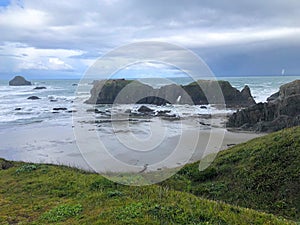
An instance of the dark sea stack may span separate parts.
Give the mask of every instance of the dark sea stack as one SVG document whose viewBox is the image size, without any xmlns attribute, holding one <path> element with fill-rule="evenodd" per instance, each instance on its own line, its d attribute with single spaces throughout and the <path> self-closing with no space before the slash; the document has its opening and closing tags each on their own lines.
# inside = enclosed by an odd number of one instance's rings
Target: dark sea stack
<svg viewBox="0 0 300 225">
<path fill-rule="evenodd" d="M 208 100 L 205 94 L 208 93 L 213 96 L 215 91 L 220 87 L 225 101 L 226 107 L 233 108 L 237 108 L 250 106 L 255 104 L 255 101 L 251 94 L 249 86 L 245 86 L 241 92 L 235 88 L 227 81 L 218 81 L 204 80 L 200 80 L 192 83 L 182 87 L 189 95 L 193 99 L 194 104 L 198 105 L 205 104 L 223 104 L 222 99 L 215 98 Z"/>
<path fill-rule="evenodd" d="M 238 111 L 230 116 L 227 126 L 232 127 L 238 127 L 242 129 L 248 130 L 252 130 L 260 132 L 269 132 L 276 131 L 281 129 L 290 127 L 300 125 L 300 80 L 297 80 L 281 86 L 279 92 L 273 94 L 269 97 L 265 103 L 259 103 L 247 108 Z"/>
<path fill-rule="evenodd" d="M 26 99 L 31 100 L 36 100 L 41 99 L 39 97 L 35 96 L 31 96 Z"/>
<path fill-rule="evenodd" d="M 9 81 L 9 85 L 12 86 L 21 86 L 32 85 L 30 81 L 27 81 L 24 77 L 20 76 L 16 76 L 11 80 Z"/>
<path fill-rule="evenodd" d="M 203 80 L 185 85 L 182 86 L 173 84 L 164 86 L 158 89 L 155 89 L 148 85 L 138 81 L 119 79 L 115 80 L 101 81 L 95 81 L 94 80 L 90 98 L 84 103 L 93 104 L 111 104 L 115 103 L 122 104 L 152 104 L 156 105 L 175 104 L 194 104 L 198 105 L 215 104 L 223 104 L 224 100 L 227 107 L 239 108 L 240 107 L 245 107 L 256 104 L 251 94 L 249 87 L 247 86 L 241 91 L 237 90 L 236 88 L 232 87 L 230 83 L 226 81 L 211 81 Z M 224 99 L 212 98 L 216 95 L 215 90 L 220 87 L 223 93 Z M 207 92 L 211 97 L 210 102 L 206 97 Z"/>
</svg>

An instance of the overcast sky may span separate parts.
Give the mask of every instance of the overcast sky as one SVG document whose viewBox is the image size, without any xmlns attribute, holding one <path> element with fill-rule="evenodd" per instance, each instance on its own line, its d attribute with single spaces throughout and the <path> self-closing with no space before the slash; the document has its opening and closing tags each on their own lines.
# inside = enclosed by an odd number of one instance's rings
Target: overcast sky
<svg viewBox="0 0 300 225">
<path fill-rule="evenodd" d="M 0 0 L 0 75 L 2 79 L 9 79 L 14 75 L 21 74 L 30 78 L 80 78 L 90 65 L 99 57 L 120 46 L 140 41 L 162 41 L 181 46 L 194 52 L 206 62 L 216 76 L 280 75 L 283 68 L 287 75 L 300 75 L 300 0 L 195 0 L 177 1 L 166 0 L 162 1 L 148 0 L 62 0 L 58 1 L 40 0 Z"/>
</svg>

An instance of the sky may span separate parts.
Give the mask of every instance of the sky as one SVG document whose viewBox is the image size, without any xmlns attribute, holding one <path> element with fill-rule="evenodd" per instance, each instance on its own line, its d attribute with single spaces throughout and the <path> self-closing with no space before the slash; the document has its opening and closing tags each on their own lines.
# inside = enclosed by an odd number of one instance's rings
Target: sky
<svg viewBox="0 0 300 225">
<path fill-rule="evenodd" d="M 216 0 L 166 0 L 162 1 L 154 0 L 60 0 L 0 0 L 0 79 L 9 79 L 16 75 L 22 75 L 32 79 L 81 78 L 87 69 L 100 57 L 121 46 L 137 42 L 159 41 L 177 45 L 192 51 L 204 61 L 216 76 L 250 76 L 281 75 L 283 68 L 286 75 L 300 75 L 300 0 L 228 0 L 224 1 Z M 143 70 L 151 71 L 147 63 Z M 158 51 L 167 51 L 162 48 Z"/>
</svg>

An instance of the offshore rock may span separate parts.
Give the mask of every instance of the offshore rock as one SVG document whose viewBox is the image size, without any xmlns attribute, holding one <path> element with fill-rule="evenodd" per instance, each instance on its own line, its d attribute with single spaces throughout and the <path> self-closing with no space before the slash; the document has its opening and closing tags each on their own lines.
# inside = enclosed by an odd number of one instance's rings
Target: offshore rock
<svg viewBox="0 0 300 225">
<path fill-rule="evenodd" d="M 163 86 L 158 89 L 156 89 L 146 84 L 137 81 L 121 79 L 116 79 L 114 80 L 95 81 L 94 80 L 90 98 L 85 102 L 89 104 L 111 104 L 115 103 L 120 104 L 152 104 L 156 105 L 175 104 L 205 105 L 208 104 L 226 104 L 227 107 L 237 108 L 250 106 L 256 104 L 251 94 L 249 87 L 247 86 L 241 91 L 237 90 L 236 88 L 232 87 L 230 83 L 226 81 L 215 81 L 201 80 L 185 85 L 178 85 L 174 84 Z M 217 98 L 216 90 L 221 90 L 224 97 L 224 99 Z M 209 95 L 209 99 L 207 98 L 207 94 Z"/>
<path fill-rule="evenodd" d="M 11 80 L 9 81 L 9 85 L 12 86 L 20 86 L 31 85 L 31 82 L 26 80 L 24 77 L 20 76 L 16 76 Z"/>
</svg>

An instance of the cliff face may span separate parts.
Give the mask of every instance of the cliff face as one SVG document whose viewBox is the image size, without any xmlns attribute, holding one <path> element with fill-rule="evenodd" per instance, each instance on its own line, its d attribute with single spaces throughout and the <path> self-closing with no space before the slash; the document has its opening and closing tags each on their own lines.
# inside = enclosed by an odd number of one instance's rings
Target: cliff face
<svg viewBox="0 0 300 225">
<path fill-rule="evenodd" d="M 239 111 L 235 113 L 230 117 L 227 125 L 230 127 L 239 127 L 243 129 L 246 129 L 258 131 L 276 131 L 285 128 L 300 125 L 300 80 L 296 80 L 292 82 L 281 86 L 279 92 L 272 95 L 268 98 L 266 103 L 260 103 Z"/>
<path fill-rule="evenodd" d="M 110 104 L 114 103 L 123 104 L 134 104 L 132 103 L 148 104 L 163 105 L 167 103 L 176 104 L 194 104 L 198 105 L 203 104 L 223 104 L 222 100 L 217 98 L 216 90 L 218 90 L 218 84 L 223 93 L 224 99 L 227 107 L 245 107 L 256 103 L 251 95 L 249 87 L 245 86 L 242 92 L 231 86 L 229 82 L 225 81 L 212 81 L 202 80 L 197 82 L 199 83 L 194 82 L 187 85 L 181 86 L 173 84 L 164 86 L 158 89 L 155 89 L 150 86 L 137 81 L 118 79 L 119 80 L 95 81 L 92 89 L 90 98 L 85 102 L 91 104 Z M 205 93 L 209 93 L 210 99 L 205 96 Z"/>
</svg>

